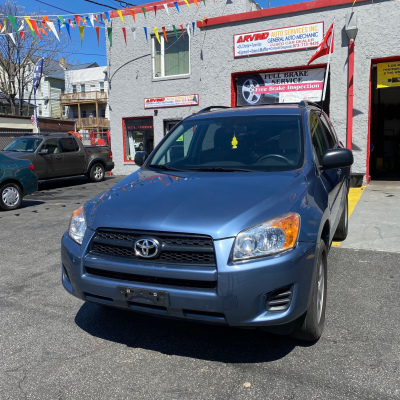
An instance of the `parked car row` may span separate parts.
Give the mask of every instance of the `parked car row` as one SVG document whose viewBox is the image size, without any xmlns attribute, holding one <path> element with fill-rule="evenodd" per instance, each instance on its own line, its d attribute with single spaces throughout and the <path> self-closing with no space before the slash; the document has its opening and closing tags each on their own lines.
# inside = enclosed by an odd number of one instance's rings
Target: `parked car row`
<svg viewBox="0 0 400 400">
<path fill-rule="evenodd" d="M 0 189 L 1 195 L 0 208 L 4 210 L 11 210 L 19 207 L 24 196 L 37 190 L 38 180 L 85 175 L 95 182 L 103 181 L 106 171 L 111 171 L 114 167 L 111 149 L 107 146 L 84 146 L 76 136 L 66 133 L 57 133 L 55 134 L 32 134 L 19 137 L 5 147 L 0 153 L 2 166 L 0 170 Z"/>
</svg>

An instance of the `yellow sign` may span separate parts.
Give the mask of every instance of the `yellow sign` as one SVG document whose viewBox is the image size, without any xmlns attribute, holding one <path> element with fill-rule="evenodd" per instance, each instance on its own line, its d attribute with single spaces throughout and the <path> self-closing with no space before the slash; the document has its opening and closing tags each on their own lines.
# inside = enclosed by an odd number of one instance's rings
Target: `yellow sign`
<svg viewBox="0 0 400 400">
<path fill-rule="evenodd" d="M 377 64 L 377 88 L 383 88 L 400 86 L 400 61 L 395 61 L 397 62 L 381 63 Z"/>
</svg>

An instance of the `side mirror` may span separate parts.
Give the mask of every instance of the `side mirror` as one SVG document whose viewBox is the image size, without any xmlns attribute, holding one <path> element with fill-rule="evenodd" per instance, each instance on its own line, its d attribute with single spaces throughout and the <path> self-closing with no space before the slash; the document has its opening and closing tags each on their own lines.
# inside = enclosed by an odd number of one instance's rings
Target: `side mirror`
<svg viewBox="0 0 400 400">
<path fill-rule="evenodd" d="M 322 162 L 322 168 L 325 169 L 341 168 L 350 167 L 353 163 L 354 159 L 353 158 L 353 154 L 351 150 L 343 148 L 339 148 L 337 149 L 331 149 L 327 151 L 323 157 Z"/>
<path fill-rule="evenodd" d="M 40 155 L 47 155 L 48 153 L 48 149 L 42 149 L 37 153 Z"/>
<path fill-rule="evenodd" d="M 144 151 L 139 151 L 135 153 L 135 155 L 134 160 L 136 165 L 141 166 L 143 165 L 148 156 L 148 153 Z"/>
</svg>

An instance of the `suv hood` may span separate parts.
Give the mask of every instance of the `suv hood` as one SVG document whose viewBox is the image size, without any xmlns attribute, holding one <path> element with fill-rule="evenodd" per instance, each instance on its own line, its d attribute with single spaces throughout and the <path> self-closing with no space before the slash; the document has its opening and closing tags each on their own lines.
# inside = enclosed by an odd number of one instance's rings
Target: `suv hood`
<svg viewBox="0 0 400 400">
<path fill-rule="evenodd" d="M 204 173 L 184 172 L 162 173 L 145 170 L 139 170 L 126 178 L 109 190 L 86 204 L 85 209 L 88 227 L 94 230 L 101 227 L 139 230 L 205 234 L 217 239 L 236 236 L 242 230 L 271 218 L 287 214 L 306 189 L 305 170 L 278 172 L 218 172 Z"/>
</svg>

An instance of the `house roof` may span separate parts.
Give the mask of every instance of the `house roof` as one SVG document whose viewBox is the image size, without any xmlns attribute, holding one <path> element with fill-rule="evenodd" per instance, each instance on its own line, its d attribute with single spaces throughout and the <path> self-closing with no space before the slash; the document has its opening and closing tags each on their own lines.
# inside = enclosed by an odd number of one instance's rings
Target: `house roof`
<svg viewBox="0 0 400 400">
<path fill-rule="evenodd" d="M 65 70 L 73 70 L 91 68 L 100 66 L 96 62 L 80 64 L 76 65 L 70 64 L 66 64 L 66 69 L 63 68 L 58 60 L 48 59 L 50 58 L 45 58 L 43 69 L 43 75 L 46 77 L 56 79 L 65 80 Z M 32 57 L 31 59 L 33 63 L 35 63 L 40 60 L 41 57 Z"/>
<path fill-rule="evenodd" d="M 0 103 L 4 105 L 10 105 L 10 104 L 9 100 L 8 100 L 3 92 L 0 92 Z M 25 106 L 29 105 L 33 106 L 33 104 L 26 101 L 22 101 L 22 105 Z M 14 101 L 14 105 L 19 105 L 20 101 L 19 99 L 15 98 Z"/>
</svg>

